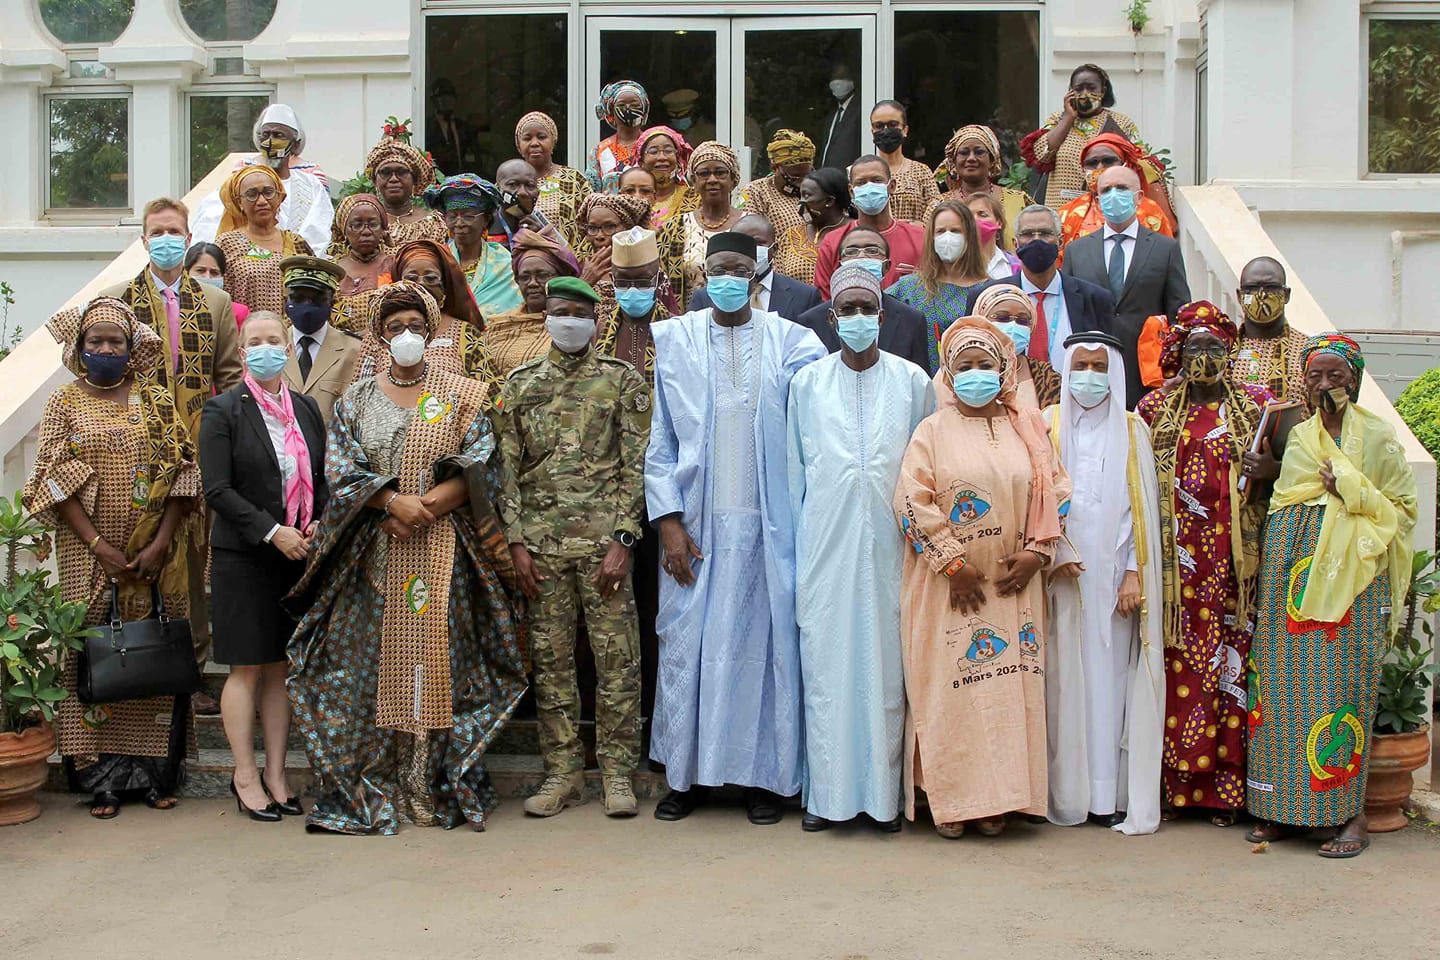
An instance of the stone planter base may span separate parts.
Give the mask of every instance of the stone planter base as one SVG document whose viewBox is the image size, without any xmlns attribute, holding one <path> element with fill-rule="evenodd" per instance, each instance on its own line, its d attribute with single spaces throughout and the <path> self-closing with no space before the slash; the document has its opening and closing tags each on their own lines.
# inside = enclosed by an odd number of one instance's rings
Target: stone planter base
<svg viewBox="0 0 1440 960">
<path fill-rule="evenodd" d="M 1375 734 L 1371 752 L 1365 806 L 1371 834 L 1400 830 L 1409 823 L 1403 809 L 1410 799 L 1413 786 L 1413 773 L 1426 763 L 1430 750 L 1430 729 L 1428 724 L 1415 731 L 1401 734 Z"/>
<path fill-rule="evenodd" d="M 21 734 L 8 733 L 0 734 L 0 826 L 17 824 L 36 819 L 41 814 L 37 795 L 47 776 L 47 761 L 55 747 L 54 729 L 49 723 L 27 729 Z"/>
</svg>

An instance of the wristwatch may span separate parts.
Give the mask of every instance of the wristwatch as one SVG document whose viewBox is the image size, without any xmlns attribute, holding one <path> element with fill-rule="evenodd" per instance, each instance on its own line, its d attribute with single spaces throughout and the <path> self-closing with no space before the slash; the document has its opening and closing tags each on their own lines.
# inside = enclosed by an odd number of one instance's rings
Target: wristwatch
<svg viewBox="0 0 1440 960">
<path fill-rule="evenodd" d="M 621 545 L 629 549 L 634 547 L 637 542 L 637 537 L 633 534 L 627 531 L 617 531 L 614 535 L 613 539 Z"/>
</svg>

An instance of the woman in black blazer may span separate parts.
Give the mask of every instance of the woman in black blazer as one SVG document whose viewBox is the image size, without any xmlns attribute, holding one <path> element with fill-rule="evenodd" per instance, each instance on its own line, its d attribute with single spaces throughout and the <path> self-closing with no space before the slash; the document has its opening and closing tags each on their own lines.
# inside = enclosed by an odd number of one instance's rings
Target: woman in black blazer
<svg viewBox="0 0 1440 960">
<path fill-rule="evenodd" d="M 280 603 L 303 574 L 315 524 L 326 501 L 324 424 L 315 400 L 288 390 L 281 375 L 291 352 L 291 336 L 276 313 L 261 311 L 250 314 L 239 334 L 246 374 L 239 385 L 207 402 L 201 420 L 199 447 L 204 494 L 212 516 L 211 545 L 214 660 L 231 666 L 221 699 L 222 717 L 235 762 L 231 788 L 240 809 L 255 820 L 277 822 L 283 814 L 304 814 L 286 782 L 284 761 L 290 716 L 286 684 L 286 645 L 295 625 Z M 263 776 L 256 765 L 253 736 L 257 703 L 267 760 Z"/>
</svg>

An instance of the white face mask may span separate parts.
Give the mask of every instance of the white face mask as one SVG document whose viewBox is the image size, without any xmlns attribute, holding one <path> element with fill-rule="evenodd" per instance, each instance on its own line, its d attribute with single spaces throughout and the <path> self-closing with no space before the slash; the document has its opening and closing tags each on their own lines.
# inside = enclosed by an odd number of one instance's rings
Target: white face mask
<svg viewBox="0 0 1440 960">
<path fill-rule="evenodd" d="M 829 87 L 833 97 L 837 100 L 842 101 L 848 98 L 854 90 L 855 86 L 854 81 L 849 79 L 834 79 L 829 82 Z"/>
<path fill-rule="evenodd" d="M 945 263 L 954 263 L 963 255 L 966 244 L 964 235 L 956 232 L 948 232 L 939 234 L 934 237 L 934 246 L 938 257 Z"/>
<path fill-rule="evenodd" d="M 574 354 L 583 352 L 591 342 L 595 334 L 596 324 L 593 318 L 561 316 L 546 316 L 546 329 L 556 347 L 565 353 Z"/>
<path fill-rule="evenodd" d="M 403 367 L 410 367 L 418 364 L 423 360 L 426 347 L 426 339 L 421 335 L 409 330 L 405 330 L 390 340 L 388 345 L 392 358 Z"/>
</svg>

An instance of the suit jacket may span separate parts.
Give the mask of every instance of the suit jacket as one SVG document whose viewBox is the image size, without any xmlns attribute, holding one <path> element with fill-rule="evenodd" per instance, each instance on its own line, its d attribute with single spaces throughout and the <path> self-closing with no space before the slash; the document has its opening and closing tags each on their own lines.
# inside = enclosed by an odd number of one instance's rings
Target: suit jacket
<svg viewBox="0 0 1440 960">
<path fill-rule="evenodd" d="M 861 116 L 867 112 L 858 98 L 858 88 L 852 95 L 832 136 L 821 142 L 821 154 L 815 163 L 816 167 L 834 167 L 844 171 L 860 154 Z M 828 113 L 820 129 L 822 139 L 828 135 L 840 106 L 837 102 L 836 107 Z"/>
<path fill-rule="evenodd" d="M 821 302 L 819 291 L 813 286 L 775 272 L 772 276 L 772 282 L 768 309 L 793 322 L 799 322 L 800 316 Z M 688 312 L 711 308 L 713 304 L 703 286 L 691 295 Z"/>
<path fill-rule="evenodd" d="M 296 348 L 282 372 L 282 379 L 292 391 L 312 399 L 317 403 L 326 427 L 332 418 L 335 405 L 351 384 L 361 356 L 361 339 L 330 325 L 323 341 L 316 350 L 309 378 L 302 380 Z"/>
<path fill-rule="evenodd" d="M 1067 276 L 1061 273 L 1061 289 L 1066 305 L 1066 313 L 1072 332 L 1079 332 L 1097 330 L 1110 333 L 1114 324 L 1115 307 L 1113 299 L 1107 287 L 1101 287 L 1077 277 Z M 1010 278 L 993 280 L 975 290 L 976 297 L 987 288 L 1002 284 L 1020 287 L 1022 274 L 1018 272 Z"/>
<path fill-rule="evenodd" d="M 1191 299 L 1179 244 L 1174 239 L 1141 227 L 1136 238 L 1130 267 L 1115 307 L 1115 322 L 1108 330 L 1124 344 L 1127 381 L 1127 404 L 1131 409 L 1147 391 L 1141 381 L 1136 345 L 1145 321 L 1150 316 L 1164 314 L 1173 322 L 1181 306 Z M 1103 228 L 1066 244 L 1062 274 L 1075 277 L 1110 290 Z"/>
<path fill-rule="evenodd" d="M 223 549 L 264 552 L 276 549 L 263 541 L 274 525 L 286 523 L 281 470 L 259 406 L 244 382 L 238 386 L 209 400 L 202 415 L 199 443 L 199 457 L 205 498 L 212 518 L 211 545 Z M 314 499 L 312 518 L 318 518 L 328 497 L 325 475 L 325 426 L 315 400 L 292 392 L 293 409 L 309 450 Z"/>
<path fill-rule="evenodd" d="M 908 360 L 933 375 L 929 365 L 929 354 L 924 316 L 920 311 L 885 293 L 882 297 L 883 320 L 877 341 L 881 350 Z M 829 322 L 831 302 L 825 301 L 802 314 L 797 322 L 813 331 L 831 354 L 841 350 L 841 340 Z"/>
</svg>

